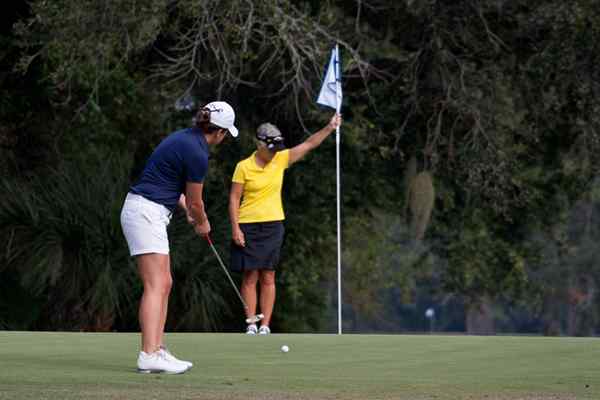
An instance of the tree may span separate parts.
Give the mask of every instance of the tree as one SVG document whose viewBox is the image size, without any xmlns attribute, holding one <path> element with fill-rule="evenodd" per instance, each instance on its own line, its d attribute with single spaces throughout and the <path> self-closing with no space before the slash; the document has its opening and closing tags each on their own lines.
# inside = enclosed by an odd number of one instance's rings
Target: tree
<svg viewBox="0 0 600 400">
<path fill-rule="evenodd" d="M 492 332 L 503 308 L 513 308 L 549 326 L 559 321 L 560 330 L 580 334 L 591 330 L 580 321 L 595 321 L 593 306 L 597 304 L 593 230 L 572 236 L 577 223 L 590 228 L 595 220 L 595 180 L 598 173 L 599 92 L 598 55 L 600 6 L 595 0 L 436 1 L 279 1 L 275 2 L 155 0 L 146 3 L 41 1 L 32 1 L 30 17 L 21 20 L 14 35 L 2 36 L 9 44 L 0 56 L 12 68 L 18 58 L 28 82 L 19 82 L 16 74 L 0 75 L 0 81 L 7 94 L 1 104 L 0 144 L 4 145 L 2 166 L 14 186 L 28 188 L 27 177 L 39 182 L 62 179 L 50 170 L 80 169 L 92 175 L 101 173 L 87 160 L 108 158 L 108 154 L 134 154 L 130 169 L 114 175 L 134 178 L 161 136 L 189 124 L 193 108 L 219 96 L 235 104 L 242 133 L 240 140 L 216 150 L 206 193 L 217 241 L 225 250 L 229 235 L 224 202 L 234 164 L 253 150 L 252 133 L 256 125 L 267 120 L 277 124 L 285 134 L 288 146 L 298 143 L 325 120 L 312 103 L 331 44 L 340 41 L 343 57 L 344 89 L 342 155 L 344 268 L 348 268 L 345 310 L 357 312 L 355 329 L 418 329 L 417 311 L 426 303 L 466 308 L 445 321 L 464 319 L 468 330 Z M 283 289 L 275 323 L 287 330 L 322 330 L 334 305 L 332 298 L 335 233 L 333 145 L 330 140 L 286 177 L 284 200 L 289 222 L 279 283 Z M 175 295 L 182 313 L 168 323 L 171 328 L 237 329 L 238 321 L 226 312 L 239 306 L 214 286 L 212 255 L 191 237 L 180 219 L 174 219 L 174 269 L 178 279 L 196 283 Z M 32 288 L 23 285 L 12 296 L 20 297 Z M 406 237 L 412 222 L 417 244 Z M 222 311 L 221 317 L 207 315 L 210 307 Z M 373 285 L 364 285 L 363 276 L 373 276 Z M 386 226 L 378 231 L 376 220 Z M 40 149 L 38 156 L 27 149 Z"/>
</svg>

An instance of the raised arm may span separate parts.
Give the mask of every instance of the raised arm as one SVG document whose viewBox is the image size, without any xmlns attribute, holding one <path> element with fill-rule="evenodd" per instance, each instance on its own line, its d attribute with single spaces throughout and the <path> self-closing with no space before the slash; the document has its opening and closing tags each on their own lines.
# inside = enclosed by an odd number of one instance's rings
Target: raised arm
<svg viewBox="0 0 600 400">
<path fill-rule="evenodd" d="M 290 149 L 289 154 L 289 160 L 288 164 L 291 165 L 305 156 L 309 152 L 320 145 L 324 140 L 328 136 L 340 125 L 342 120 L 340 114 L 334 114 L 329 123 L 323 128 L 312 135 L 302 143 Z"/>
<path fill-rule="evenodd" d="M 239 226 L 239 208 L 244 186 L 242 183 L 232 182 L 229 199 L 229 213 L 231 225 L 232 233 L 232 240 L 239 246 L 245 246 L 245 240 L 244 235 Z"/>
<path fill-rule="evenodd" d="M 205 211 L 203 199 L 203 183 L 198 183 L 186 182 L 186 193 L 185 198 L 186 208 L 189 216 L 193 219 L 193 223 L 196 233 L 202 236 L 205 236 L 209 234 L 211 229 L 209 221 Z"/>
</svg>

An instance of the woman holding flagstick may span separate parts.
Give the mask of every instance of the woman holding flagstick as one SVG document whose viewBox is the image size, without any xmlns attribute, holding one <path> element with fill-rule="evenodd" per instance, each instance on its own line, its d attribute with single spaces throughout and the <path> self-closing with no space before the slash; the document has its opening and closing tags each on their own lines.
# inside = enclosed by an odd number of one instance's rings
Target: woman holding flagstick
<svg viewBox="0 0 600 400">
<path fill-rule="evenodd" d="M 325 127 L 313 134 L 302 143 L 290 149 L 285 149 L 283 136 L 277 127 L 269 123 L 260 124 L 256 134 L 256 151 L 249 157 L 238 163 L 233 175 L 229 201 L 229 211 L 232 230 L 231 263 L 231 270 L 242 272 L 243 276 L 241 294 L 248 306 L 247 312 L 249 317 L 256 314 L 257 305 L 264 316 L 259 330 L 255 324 L 248 325 L 246 334 L 270 334 L 269 328 L 276 296 L 275 281 L 275 270 L 278 263 L 284 234 L 283 222 L 285 218 L 282 203 L 281 192 L 285 170 L 321 144 L 327 137 L 341 125 L 342 119 L 337 112 Z M 260 285 L 260 299 L 257 295 L 257 284 Z"/>
</svg>

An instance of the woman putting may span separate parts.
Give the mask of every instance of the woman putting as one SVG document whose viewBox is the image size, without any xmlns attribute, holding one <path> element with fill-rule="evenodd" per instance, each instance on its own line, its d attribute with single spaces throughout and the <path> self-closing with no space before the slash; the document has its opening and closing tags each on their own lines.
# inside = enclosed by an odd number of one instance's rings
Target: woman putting
<svg viewBox="0 0 600 400">
<path fill-rule="evenodd" d="M 139 309 L 142 347 L 137 360 L 138 371 L 143 373 L 160 372 L 179 374 L 193 367 L 191 362 L 179 360 L 164 347 L 164 329 L 167 316 L 168 300 L 172 285 L 167 229 L 172 213 L 178 204 L 186 211 L 188 219 L 198 235 L 207 236 L 211 227 L 204 208 L 203 195 L 203 183 L 208 169 L 209 146 L 220 144 L 228 132 L 235 137 L 239 134 L 234 124 L 235 114 L 230 105 L 224 102 L 211 102 L 198 111 L 194 127 L 172 133 L 160 143 L 149 158 L 139 179 L 129 190 L 121 212 L 121 225 L 128 244 L 131 256 L 135 256 L 139 274 L 143 284 L 143 293 Z"/>
<path fill-rule="evenodd" d="M 287 168 L 304 157 L 307 153 L 319 146 L 341 123 L 341 115 L 335 114 L 324 128 L 313 134 L 304 142 L 290 149 L 285 149 L 282 135 L 275 125 L 264 123 L 258 127 L 256 137 L 256 151 L 249 157 L 238 163 L 233 175 L 229 201 L 229 211 L 232 228 L 231 270 L 243 272 L 241 293 L 248 307 L 247 318 L 256 315 L 257 301 L 257 283 L 260 283 L 260 296 L 259 303 L 261 312 L 264 316 L 259 330 L 254 323 L 248 325 L 246 333 L 251 335 L 271 333 L 269 326 L 275 301 L 275 269 L 278 263 L 284 234 L 284 214 L 281 196 L 284 172 Z"/>
</svg>

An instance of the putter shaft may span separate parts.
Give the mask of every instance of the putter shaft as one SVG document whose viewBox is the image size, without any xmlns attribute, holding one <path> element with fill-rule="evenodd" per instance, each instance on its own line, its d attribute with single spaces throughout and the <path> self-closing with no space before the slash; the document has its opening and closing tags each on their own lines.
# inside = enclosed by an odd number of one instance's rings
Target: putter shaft
<svg viewBox="0 0 600 400">
<path fill-rule="evenodd" d="M 242 304 L 247 314 L 248 314 L 248 307 L 226 267 L 209 236 L 207 234 L 206 238 L 209 244 L 209 245 L 218 261 L 221 267 L 227 276 L 231 284 Z M 246 319 L 246 323 L 250 324 L 258 322 L 264 318 L 264 314 L 256 314 Z"/>
</svg>

